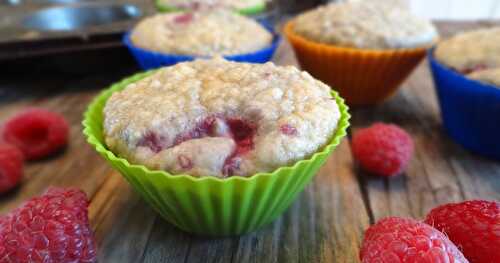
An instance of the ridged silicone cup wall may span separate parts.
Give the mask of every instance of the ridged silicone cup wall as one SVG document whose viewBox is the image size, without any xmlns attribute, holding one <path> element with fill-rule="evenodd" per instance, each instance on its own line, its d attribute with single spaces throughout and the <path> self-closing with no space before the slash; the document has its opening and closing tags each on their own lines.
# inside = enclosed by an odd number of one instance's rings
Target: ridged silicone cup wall
<svg viewBox="0 0 500 263">
<path fill-rule="evenodd" d="M 289 167 L 282 167 L 270 173 L 261 173 L 248 177 L 242 177 L 236 176 L 225 179 L 210 177 L 195 178 L 189 175 L 172 175 L 165 171 L 153 171 L 141 165 L 135 165 L 109 151 L 104 143 L 103 134 L 103 109 L 107 100 L 113 92 L 123 89 L 129 84 L 139 80 L 154 72 L 147 72 L 132 76 L 112 86 L 95 98 L 85 114 L 83 124 L 88 141 L 115 169 L 119 171 L 140 195 L 165 219 L 182 230 L 202 235 L 219 236 L 236 235 L 246 233 L 259 228 L 271 222 L 286 210 L 317 172 L 345 135 L 349 124 L 349 117 L 348 108 L 336 92 L 331 92 L 340 108 L 341 115 L 336 132 L 329 143 L 322 149 L 308 159 L 300 161 Z"/>
<path fill-rule="evenodd" d="M 155 69 L 160 67 L 173 65 L 178 63 L 203 58 L 194 56 L 163 53 L 152 51 L 137 47 L 133 43 L 131 39 L 131 32 L 129 32 L 124 35 L 122 40 L 123 42 L 142 69 L 147 70 Z M 273 36 L 272 42 L 267 46 L 259 50 L 253 52 L 228 56 L 224 56 L 225 59 L 232 61 L 254 63 L 265 63 L 271 60 L 281 41 L 280 35 L 276 33 L 272 26 L 266 22 L 260 21 L 259 23 L 267 29 Z"/>
<path fill-rule="evenodd" d="M 396 92 L 400 85 L 411 73 L 425 56 L 427 47 L 407 49 L 377 50 L 361 49 L 338 46 L 316 42 L 305 38 L 294 32 L 294 24 L 291 20 L 284 26 L 284 34 L 291 44 L 301 67 L 315 77 L 337 89 L 342 97 L 346 99 L 347 103 L 352 106 L 367 105 L 374 105 L 382 102 L 389 98 Z"/>
<path fill-rule="evenodd" d="M 434 55 L 434 48 L 428 52 L 428 58 L 441 111 L 441 114 L 445 130 L 454 141 L 462 145 L 466 149 L 493 159 L 500 160 L 500 122 L 497 117 L 500 116 L 500 88 L 474 80 L 470 79 L 437 61 Z"/>
</svg>

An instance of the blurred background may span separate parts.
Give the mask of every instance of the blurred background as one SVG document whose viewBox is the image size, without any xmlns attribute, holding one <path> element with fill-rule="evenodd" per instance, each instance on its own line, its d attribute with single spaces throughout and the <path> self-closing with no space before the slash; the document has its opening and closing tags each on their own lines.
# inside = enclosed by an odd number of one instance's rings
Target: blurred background
<svg viewBox="0 0 500 263">
<path fill-rule="evenodd" d="M 500 19 L 500 1 L 496 0 L 424 0 L 366 0 L 364 1 L 400 2 L 406 5 L 415 13 L 422 17 L 440 20 L 461 20 L 494 19 Z M 312 0 L 293 0 L 289 1 L 285 0 L 278 0 L 283 9 L 301 9 L 308 8 L 313 5 L 321 4 L 330 1 Z"/>
<path fill-rule="evenodd" d="M 423 17 L 442 20 L 465 20 L 488 19 L 500 19 L 500 1 L 496 0 L 476 0 L 472 1 L 470 0 L 409 0 L 409 5 L 413 12 Z"/>
<path fill-rule="evenodd" d="M 24 61 L 41 58 L 43 67 L 53 70 L 53 66 L 64 69 L 71 68 L 66 66 L 78 58 L 80 62 L 91 60 L 87 63 L 78 63 L 79 67 L 76 71 L 85 73 L 89 70 L 97 70 L 110 66 L 102 62 L 100 51 L 104 51 L 105 55 L 110 57 L 107 61 L 121 60 L 125 63 L 133 63 L 130 57 L 121 44 L 122 33 L 130 29 L 140 18 L 156 12 L 153 0 L 0 0 L 0 67 L 7 68 L 12 72 L 25 67 Z M 420 16 L 437 20 L 488 20 L 500 18 L 500 1 L 495 0 L 335 0 L 330 1 L 376 1 L 388 3 L 392 5 L 404 5 Z M 329 2 L 328 0 L 270 0 L 266 12 L 256 17 L 278 23 L 299 12 Z M 48 56 L 52 57 L 50 62 L 43 59 Z M 58 56 L 71 53 L 71 57 Z M 88 56 L 92 53 L 98 52 L 97 56 Z"/>
</svg>

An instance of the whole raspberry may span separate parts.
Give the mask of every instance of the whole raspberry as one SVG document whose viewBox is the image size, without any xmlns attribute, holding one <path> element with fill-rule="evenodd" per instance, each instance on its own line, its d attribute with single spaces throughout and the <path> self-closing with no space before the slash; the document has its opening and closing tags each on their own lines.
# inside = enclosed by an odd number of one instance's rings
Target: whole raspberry
<svg viewBox="0 0 500 263">
<path fill-rule="evenodd" d="M 425 221 L 447 235 L 462 251 L 469 260 L 474 263 L 487 263 L 500 261 L 500 202 L 476 200 L 459 203 L 448 204 L 435 208 L 428 214 Z"/>
<path fill-rule="evenodd" d="M 96 262 L 96 250 L 92 232 L 89 226 L 87 211 L 88 202 L 85 194 L 80 190 L 51 188 L 43 195 L 32 199 L 0 219 L 0 262 Z"/>
<path fill-rule="evenodd" d="M 444 234 L 424 223 L 415 220 L 395 217 L 390 217 L 381 220 L 371 227 L 366 231 L 361 250 L 360 257 L 363 263 L 394 263 L 398 262 L 413 263 L 461 263 L 468 262 L 458 249 Z"/>
<path fill-rule="evenodd" d="M 395 125 L 389 124 L 377 123 L 368 128 L 361 129 L 354 133 L 352 140 L 352 148 L 354 157 L 366 171 L 383 176 L 393 176 L 403 172 L 412 157 L 414 147 L 412 137 L 402 129 Z"/>
<path fill-rule="evenodd" d="M 0 194 L 8 191 L 18 185 L 22 177 L 23 173 L 23 155 L 21 151 L 17 148 L 11 145 L 7 144 L 0 144 Z"/>
<path fill-rule="evenodd" d="M 64 118 L 59 114 L 42 109 L 32 108 L 22 112 L 8 120 L 4 125 L 3 134 L 4 140 L 18 147 L 23 153 L 27 160 L 33 160 L 46 157 L 62 149 L 67 144 L 69 129 L 68 124 Z"/>
</svg>

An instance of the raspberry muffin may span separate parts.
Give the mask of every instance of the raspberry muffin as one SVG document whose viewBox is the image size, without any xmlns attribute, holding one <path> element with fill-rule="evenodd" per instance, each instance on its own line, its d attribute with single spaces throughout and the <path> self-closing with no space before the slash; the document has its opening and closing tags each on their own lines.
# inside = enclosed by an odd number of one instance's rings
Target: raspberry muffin
<svg viewBox="0 0 500 263">
<path fill-rule="evenodd" d="M 431 45 L 437 39 L 437 32 L 434 26 L 427 20 L 419 18 L 415 16 L 405 9 L 401 8 L 389 8 L 363 1 L 354 1 L 340 4 L 330 4 L 305 13 L 297 17 L 294 21 L 294 32 L 312 41 L 331 45 L 364 49 L 374 49 L 379 50 L 390 49 L 424 47 Z"/>
<path fill-rule="evenodd" d="M 159 14 L 146 18 L 139 22 L 131 32 L 130 39 L 133 45 L 139 48 L 165 54 L 171 54 L 195 56 L 217 56 L 215 55 L 227 56 L 255 52 L 268 46 L 273 42 L 273 35 L 261 25 L 253 20 L 227 10 L 219 9 L 216 9 L 204 12 L 199 11 L 193 12 L 179 12 L 163 14 Z"/>
<path fill-rule="evenodd" d="M 259 172 L 269 172 L 283 166 L 287 166 L 310 156 L 322 148 L 332 138 L 340 117 L 339 108 L 332 96 L 329 87 L 309 75 L 293 67 L 279 67 L 271 63 L 253 64 L 230 62 L 220 58 L 209 60 L 198 60 L 160 69 L 152 75 L 131 84 L 121 91 L 114 93 L 107 102 L 103 112 L 105 141 L 109 149 L 133 163 L 142 164 L 153 170 L 165 170 L 173 174 L 188 174 L 198 177 L 205 176 L 223 177 L 235 176 L 250 176 Z"/>
<path fill-rule="evenodd" d="M 496 119 L 490 117 L 500 115 L 500 54 L 500 27 L 494 27 L 462 33 L 443 41 L 428 55 L 436 90 L 439 100 L 443 122 L 445 129 L 450 137 L 465 148 L 473 152 L 492 158 L 500 160 L 500 122 Z"/>
<path fill-rule="evenodd" d="M 392 95 L 401 82 L 408 76 L 425 55 L 425 51 L 437 40 L 438 34 L 434 26 L 427 20 L 416 17 L 405 8 L 383 4 L 373 3 L 369 1 L 349 1 L 340 3 L 332 3 L 301 14 L 286 25 L 285 33 L 293 46 L 301 66 L 314 76 L 324 81 L 339 90 L 340 94 L 352 105 L 360 105 L 373 104 L 380 102 Z"/>
<path fill-rule="evenodd" d="M 158 6 L 163 7 L 168 7 L 171 9 L 197 9 L 205 7 L 224 7 L 232 9 L 246 11 L 244 10 L 256 9 L 260 9 L 265 7 L 265 0 L 157 0 L 156 2 Z"/>
<path fill-rule="evenodd" d="M 468 75 L 467 76 L 472 79 L 477 80 L 484 83 L 493 85 L 497 87 L 500 87 L 500 67 L 496 68 L 476 71 L 473 72 Z"/>
<path fill-rule="evenodd" d="M 482 70 L 500 67 L 500 27 L 493 27 L 495 28 L 490 28 L 467 32 L 457 35 L 447 40 L 441 42 L 436 48 L 434 54 L 437 60 L 443 64 L 463 74 L 467 74 Z"/>
</svg>

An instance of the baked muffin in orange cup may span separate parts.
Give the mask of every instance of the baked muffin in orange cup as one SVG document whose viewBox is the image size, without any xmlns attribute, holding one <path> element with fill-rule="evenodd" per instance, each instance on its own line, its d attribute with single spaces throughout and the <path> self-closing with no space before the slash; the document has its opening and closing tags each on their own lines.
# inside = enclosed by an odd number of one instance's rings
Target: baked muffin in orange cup
<svg viewBox="0 0 500 263">
<path fill-rule="evenodd" d="M 427 50 L 436 42 L 438 35 L 434 26 L 428 21 L 416 17 L 404 8 L 366 2 L 349 2 L 345 3 L 334 3 L 317 8 L 300 15 L 286 24 L 284 29 L 284 33 L 295 51 L 298 61 L 304 69 L 317 78 L 327 83 L 339 92 L 350 105 L 371 105 L 379 103 L 391 96 L 425 56 Z"/>
</svg>

